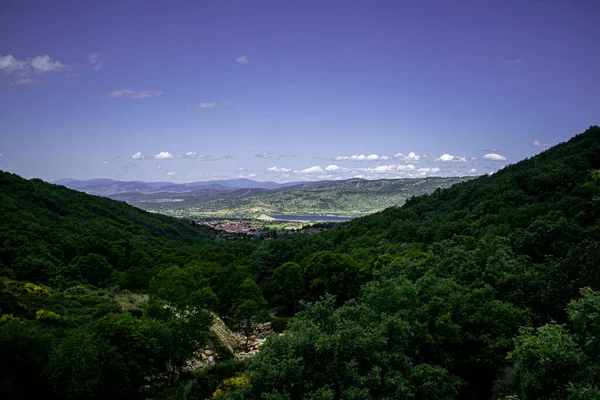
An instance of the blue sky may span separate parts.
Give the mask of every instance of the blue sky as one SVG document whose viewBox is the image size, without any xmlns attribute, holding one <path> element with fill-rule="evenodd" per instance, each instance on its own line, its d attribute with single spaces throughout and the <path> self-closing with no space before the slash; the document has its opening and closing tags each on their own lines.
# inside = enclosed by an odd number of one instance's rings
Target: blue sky
<svg viewBox="0 0 600 400">
<path fill-rule="evenodd" d="M 179 182 L 244 177 L 260 180 L 288 181 L 321 179 L 472 175 L 490 172 L 534 154 L 600 122 L 600 60 L 599 1 L 374 1 L 302 0 L 273 1 L 193 0 L 51 1 L 3 0 L 0 12 L 0 169 L 43 179 L 108 177 L 121 180 L 174 181 Z"/>
</svg>

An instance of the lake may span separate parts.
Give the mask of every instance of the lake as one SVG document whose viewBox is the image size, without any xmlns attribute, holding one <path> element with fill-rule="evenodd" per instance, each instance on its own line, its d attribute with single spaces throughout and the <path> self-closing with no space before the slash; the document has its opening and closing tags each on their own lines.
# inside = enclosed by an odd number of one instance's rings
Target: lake
<svg viewBox="0 0 600 400">
<path fill-rule="evenodd" d="M 352 218 L 347 217 L 325 216 L 312 216 L 290 215 L 271 215 L 269 216 L 277 220 L 296 221 L 330 221 L 339 222 L 352 220 Z"/>
</svg>

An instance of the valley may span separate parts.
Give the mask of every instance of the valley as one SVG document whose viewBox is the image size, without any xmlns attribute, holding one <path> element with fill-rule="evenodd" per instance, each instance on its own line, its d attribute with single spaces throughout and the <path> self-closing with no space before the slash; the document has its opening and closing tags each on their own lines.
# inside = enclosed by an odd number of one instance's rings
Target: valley
<svg viewBox="0 0 600 400">
<path fill-rule="evenodd" d="M 279 216 L 294 215 L 306 220 L 305 216 L 321 216 L 354 218 L 377 212 L 392 206 L 401 206 L 410 197 L 428 194 L 439 188 L 446 188 L 456 183 L 467 181 L 473 177 L 434 177 L 426 178 L 374 180 L 354 179 L 338 181 L 296 182 L 284 184 L 276 184 L 272 182 L 236 181 L 227 181 L 186 184 L 186 185 L 111 181 L 104 182 L 68 181 L 57 181 L 68 187 L 126 202 L 139 208 L 172 216 L 197 219 L 244 219 L 261 221 L 261 216 Z M 122 192 L 123 188 L 131 191 Z"/>
</svg>

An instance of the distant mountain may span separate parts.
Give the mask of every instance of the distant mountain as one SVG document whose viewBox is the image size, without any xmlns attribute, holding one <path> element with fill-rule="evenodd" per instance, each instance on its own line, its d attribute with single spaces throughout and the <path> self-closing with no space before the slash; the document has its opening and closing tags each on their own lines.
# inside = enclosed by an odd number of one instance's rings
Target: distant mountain
<svg viewBox="0 0 600 400">
<path fill-rule="evenodd" d="M 454 184 L 471 179 L 471 177 L 454 177 L 448 178 L 432 177 L 430 178 L 370 180 L 352 179 L 337 181 L 298 182 L 271 190 L 262 188 L 235 188 L 223 190 L 204 188 L 183 192 L 160 192 L 152 193 L 132 192 L 109 195 L 112 199 L 124 201 L 143 209 L 175 216 L 194 217 L 256 218 L 262 215 L 317 215 L 357 217 L 379 211 L 389 207 L 402 205 L 410 197 L 431 193 L 438 188 L 446 188 Z"/>
<path fill-rule="evenodd" d="M 262 182 L 244 179 L 217 180 L 202 182 L 183 183 L 161 182 L 122 181 L 100 178 L 87 180 L 61 179 L 53 182 L 53 183 L 90 194 L 105 196 L 109 196 L 124 193 L 156 193 L 160 192 L 173 193 L 178 193 L 198 190 L 203 189 L 220 190 L 241 189 L 266 189 L 271 190 L 284 188 L 290 186 L 299 184 L 299 182 L 284 183 L 282 184 L 270 181 Z"/>
</svg>

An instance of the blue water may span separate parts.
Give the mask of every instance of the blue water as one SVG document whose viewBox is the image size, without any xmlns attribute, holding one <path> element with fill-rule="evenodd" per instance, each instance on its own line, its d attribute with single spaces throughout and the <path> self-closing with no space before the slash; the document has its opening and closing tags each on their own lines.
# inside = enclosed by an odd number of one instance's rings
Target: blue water
<svg viewBox="0 0 600 400">
<path fill-rule="evenodd" d="M 344 221 L 348 221 L 352 219 L 347 217 L 325 216 L 311 216 L 289 215 L 271 215 L 269 216 L 278 220 L 297 221 L 340 221 L 338 222 Z"/>
</svg>

